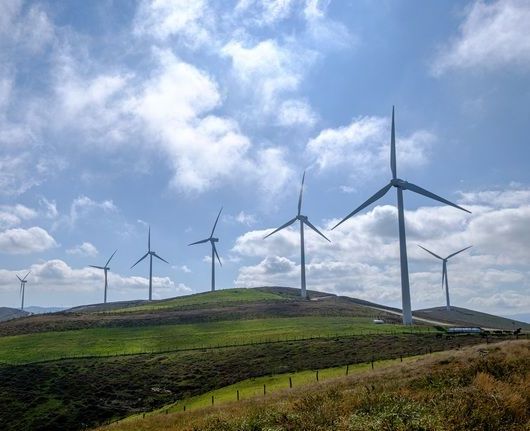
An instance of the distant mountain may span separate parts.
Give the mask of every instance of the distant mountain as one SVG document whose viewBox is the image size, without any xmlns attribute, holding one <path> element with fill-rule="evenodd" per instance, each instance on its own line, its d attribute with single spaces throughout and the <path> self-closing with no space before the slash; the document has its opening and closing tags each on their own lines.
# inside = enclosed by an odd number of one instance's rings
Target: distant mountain
<svg viewBox="0 0 530 431">
<path fill-rule="evenodd" d="M 26 311 L 21 311 L 23 310 L 7 307 L 0 307 L 0 321 L 5 321 L 21 317 L 31 314 Z"/>
<path fill-rule="evenodd" d="M 511 320 L 518 320 L 530 324 L 530 313 L 517 313 L 519 314 L 507 315 L 502 316 L 504 317 Z"/>
<path fill-rule="evenodd" d="M 530 324 L 520 321 L 506 318 L 459 307 L 451 307 L 451 311 L 447 311 L 446 306 L 419 310 L 413 312 L 414 316 L 441 322 L 445 322 L 453 325 L 464 326 L 476 326 L 486 328 L 509 330 L 520 328 L 527 331 L 530 330 Z"/>
<path fill-rule="evenodd" d="M 46 307 L 34 306 L 30 306 L 25 308 L 25 310 L 33 314 L 40 314 L 57 312 L 62 311 L 66 309 L 65 307 Z"/>
</svg>

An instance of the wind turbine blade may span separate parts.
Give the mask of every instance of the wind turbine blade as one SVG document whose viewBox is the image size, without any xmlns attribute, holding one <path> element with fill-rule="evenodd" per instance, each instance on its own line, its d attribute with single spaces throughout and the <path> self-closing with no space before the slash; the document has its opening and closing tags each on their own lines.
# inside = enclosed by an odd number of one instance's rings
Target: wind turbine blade
<svg viewBox="0 0 530 431">
<path fill-rule="evenodd" d="M 105 265 L 106 268 L 117 251 L 117 248 L 113 254 L 112 254 L 108 260 Z"/>
<path fill-rule="evenodd" d="M 299 197 L 298 204 L 298 215 L 302 214 L 301 213 L 302 201 L 303 190 L 305 178 L 305 172 L 304 170 L 302 180 Z"/>
<path fill-rule="evenodd" d="M 454 256 L 472 247 L 473 246 L 469 246 L 452 254 L 447 257 L 446 259 L 449 259 Z"/>
<path fill-rule="evenodd" d="M 334 229 L 354 215 L 371 204 L 379 199 L 385 195 L 392 186 L 391 184 L 388 184 L 377 192 L 371 197 L 356 209 L 349 214 L 342 220 L 332 228 L 332 230 Z"/>
<path fill-rule="evenodd" d="M 446 273 L 446 266 L 445 261 L 443 266 L 442 273 L 442 290 L 444 289 L 444 285 Z"/>
<path fill-rule="evenodd" d="M 164 262 L 169 264 L 169 262 L 162 258 L 158 255 L 155 253 L 153 253 L 153 256 L 157 257 L 159 259 Z"/>
<path fill-rule="evenodd" d="M 439 196 L 420 187 L 414 184 L 406 182 L 404 188 L 425 196 L 438 201 L 454 207 L 464 211 L 468 213 L 472 213 L 470 211 L 455 204 Z"/>
<path fill-rule="evenodd" d="M 390 158 L 392 174 L 394 179 L 398 178 L 397 177 L 396 156 L 395 135 L 394 109 L 394 105 L 392 108 L 392 115 L 391 136 L 391 154 Z"/>
<path fill-rule="evenodd" d="M 304 223 L 314 231 L 325 239 L 329 242 L 331 242 L 328 238 L 313 225 L 307 219 L 303 221 L 305 222 Z"/>
<path fill-rule="evenodd" d="M 144 259 L 149 255 L 149 252 L 147 253 L 143 256 L 132 266 L 131 265 L 131 269 Z"/>
<path fill-rule="evenodd" d="M 149 225 L 148 234 L 148 252 L 152 251 L 150 249 L 150 227 Z"/>
<path fill-rule="evenodd" d="M 417 245 L 421 248 L 435 257 L 441 260 L 443 260 L 443 258 L 432 252 L 424 247 L 420 245 Z"/>
<path fill-rule="evenodd" d="M 23 279 L 21 278 L 20 278 L 18 274 L 16 275 L 20 282 L 21 281 L 22 283 Z"/>
<path fill-rule="evenodd" d="M 297 217 L 295 217 L 284 224 L 275 230 L 264 237 L 264 239 L 285 228 L 289 226 L 294 223 L 297 219 Z"/>
<path fill-rule="evenodd" d="M 208 242 L 209 240 L 210 242 L 210 238 L 202 240 L 192 243 L 188 244 L 188 246 L 204 243 Z"/>
<path fill-rule="evenodd" d="M 212 242 L 212 244 L 213 250 L 219 262 L 220 266 L 222 266 L 222 264 L 218 253 L 216 248 L 215 243 Z"/>
<path fill-rule="evenodd" d="M 30 271 L 24 276 L 23 280 L 26 280 L 27 276 L 29 275 L 31 271 Z"/>
<path fill-rule="evenodd" d="M 222 206 L 215 221 L 213 228 L 211 232 L 210 238 L 213 237 L 214 232 L 219 219 L 221 213 L 223 209 L 223 207 Z"/>
<path fill-rule="evenodd" d="M 87 265 L 90 267 L 104 270 L 105 269 L 104 267 L 92 265 Z"/>
</svg>

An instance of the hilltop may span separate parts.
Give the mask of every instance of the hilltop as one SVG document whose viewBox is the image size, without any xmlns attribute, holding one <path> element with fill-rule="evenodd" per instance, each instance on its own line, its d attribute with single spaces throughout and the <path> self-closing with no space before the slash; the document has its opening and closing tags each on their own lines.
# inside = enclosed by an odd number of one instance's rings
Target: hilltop
<svg viewBox="0 0 530 431">
<path fill-rule="evenodd" d="M 27 316 L 31 314 L 26 311 L 21 311 L 23 310 L 7 307 L 0 307 L 0 322 L 1 322 L 22 317 Z"/>
<path fill-rule="evenodd" d="M 444 307 L 437 307 L 413 311 L 414 316 L 460 326 L 474 326 L 491 329 L 513 330 L 520 328 L 525 331 L 530 331 L 530 324 L 523 322 L 464 308 L 452 306 L 450 312 Z"/>
</svg>

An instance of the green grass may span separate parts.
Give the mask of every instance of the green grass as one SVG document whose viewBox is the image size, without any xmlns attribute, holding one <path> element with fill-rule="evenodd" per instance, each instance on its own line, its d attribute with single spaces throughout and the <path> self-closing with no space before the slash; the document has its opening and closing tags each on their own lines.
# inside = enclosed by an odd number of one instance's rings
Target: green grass
<svg viewBox="0 0 530 431">
<path fill-rule="evenodd" d="M 48 332 L 4 337 L 0 337 L 0 362 L 15 363 L 27 363 L 68 357 L 89 356 L 105 356 L 136 353 L 155 352 L 205 347 L 215 347 L 219 345 L 241 344 L 318 336 L 355 335 L 370 333 L 397 333 L 408 332 L 412 329 L 397 325 L 374 325 L 368 318 L 336 317 L 317 316 L 313 317 L 302 317 L 206 322 L 202 323 L 122 328 L 96 328 L 58 332 Z M 415 328 L 416 331 L 425 331 L 429 328 Z"/>
<path fill-rule="evenodd" d="M 266 387 L 266 393 L 269 394 L 290 388 L 289 383 L 289 378 L 291 378 L 293 388 L 317 382 L 316 377 L 316 370 L 306 370 L 298 372 L 279 374 L 248 379 L 239 382 L 228 386 L 193 397 L 185 399 L 173 404 L 159 409 L 152 413 L 155 414 L 166 411 L 171 412 L 182 412 L 185 405 L 187 410 L 211 406 L 212 395 L 214 398 L 214 404 L 217 405 L 237 400 L 237 391 L 239 390 L 240 400 L 248 399 L 263 396 L 264 384 Z M 340 366 L 318 370 L 319 382 L 333 378 L 342 377 L 346 375 L 346 366 Z M 371 362 L 348 365 L 348 375 L 352 375 L 358 373 L 371 370 Z M 399 359 L 377 361 L 375 366 L 379 370 L 393 364 L 401 363 Z M 405 363 L 418 357 L 417 356 L 404 358 Z"/>
<path fill-rule="evenodd" d="M 219 306 L 229 303 L 260 301 L 286 301 L 285 296 L 272 292 L 261 291 L 257 289 L 236 288 L 234 289 L 226 289 L 213 292 L 207 292 L 175 298 L 170 300 L 154 301 L 150 303 L 136 306 L 116 309 L 111 310 L 112 313 L 124 313 L 146 311 L 153 311 L 163 309 L 200 308 L 206 306 L 214 305 Z"/>
</svg>

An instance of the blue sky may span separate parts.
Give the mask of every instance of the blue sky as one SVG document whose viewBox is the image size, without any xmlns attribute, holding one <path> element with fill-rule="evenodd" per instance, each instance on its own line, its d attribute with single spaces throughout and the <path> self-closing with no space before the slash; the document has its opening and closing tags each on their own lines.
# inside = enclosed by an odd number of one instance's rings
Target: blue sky
<svg viewBox="0 0 530 431">
<path fill-rule="evenodd" d="M 399 175 L 472 210 L 472 215 L 405 193 L 413 308 L 442 305 L 441 265 L 415 246 L 419 243 L 444 256 L 471 244 L 475 247 L 448 264 L 452 304 L 507 315 L 530 313 L 530 194 L 528 128 L 530 97 L 530 39 L 527 27 L 530 17 L 529 1 L 399 1 L 322 1 L 312 0 L 168 1 L 28 2 L 13 0 L 0 2 L 0 305 L 19 305 L 17 274 L 31 269 L 25 304 L 66 306 L 97 302 L 102 298 L 102 274 L 86 265 L 102 265 L 117 247 L 109 280 L 109 300 L 147 298 L 147 263 L 128 269 L 146 250 L 147 225 L 151 225 L 153 249 L 172 264 L 155 262 L 154 298 L 162 298 L 209 289 L 209 247 L 185 245 L 207 236 L 220 207 L 224 208 L 217 231 L 223 266 L 218 272 L 218 288 L 272 285 L 299 286 L 298 232 L 287 230 L 263 242 L 263 236 L 295 215 L 298 190 L 303 169 L 307 170 L 303 212 L 332 239 L 331 245 L 307 233 L 308 287 L 397 306 L 401 305 L 395 192 L 332 232 L 329 228 L 386 183 L 390 177 L 389 159 L 390 113 L 395 104 Z"/>
</svg>

